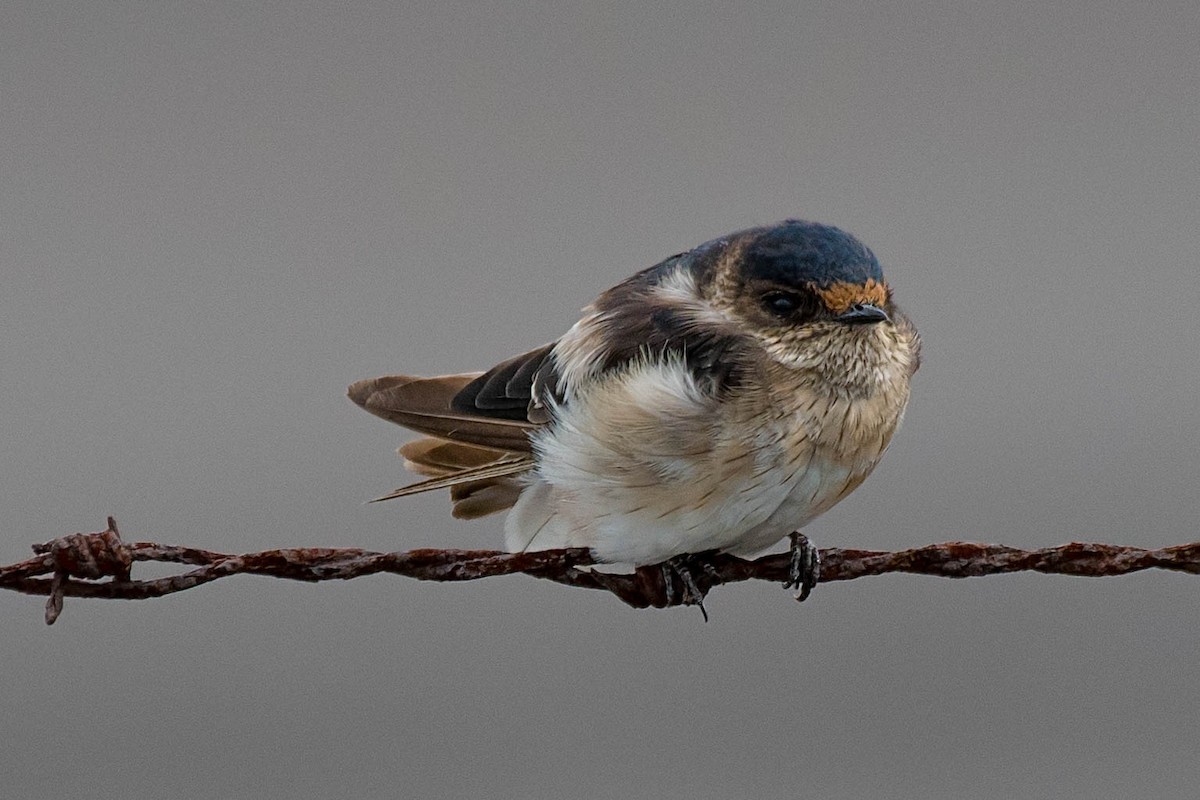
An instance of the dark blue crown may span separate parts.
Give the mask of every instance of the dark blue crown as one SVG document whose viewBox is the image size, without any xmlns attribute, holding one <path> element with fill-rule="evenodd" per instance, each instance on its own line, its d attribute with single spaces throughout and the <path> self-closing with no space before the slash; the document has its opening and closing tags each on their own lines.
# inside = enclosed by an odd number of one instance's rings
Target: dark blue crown
<svg viewBox="0 0 1200 800">
<path fill-rule="evenodd" d="M 787 220 L 775 226 L 746 230 L 727 239 L 748 239 L 743 256 L 744 276 L 797 285 L 810 282 L 821 288 L 839 282 L 863 285 L 869 278 L 883 283 L 882 269 L 873 252 L 854 236 L 835 227 L 799 220 Z"/>
</svg>

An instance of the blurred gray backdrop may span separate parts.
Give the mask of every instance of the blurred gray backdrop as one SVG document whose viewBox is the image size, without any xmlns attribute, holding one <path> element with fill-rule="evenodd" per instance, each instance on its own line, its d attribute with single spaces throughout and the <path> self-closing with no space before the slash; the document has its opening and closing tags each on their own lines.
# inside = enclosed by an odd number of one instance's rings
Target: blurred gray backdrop
<svg viewBox="0 0 1200 800">
<path fill-rule="evenodd" d="M 346 384 L 382 373 L 474 370 L 560 335 L 598 291 L 665 256 L 731 230 L 800 215 L 853 230 L 875 250 L 927 343 L 907 422 L 874 477 L 808 531 L 824 546 L 899 548 L 959 538 L 1031 547 L 1086 540 L 1156 546 L 1199 539 L 1200 342 L 1200 4 L 1182 2 L 476 3 L 5 3 L 0 12 L 0 509 L 0 563 L 26 558 L 28 543 L 99 528 L 114 513 L 127 538 L 241 551 L 288 546 L 500 546 L 500 519 L 456 523 L 442 495 L 368 506 L 364 501 L 406 481 L 394 451 L 406 434 L 347 402 Z M 426 797 L 567 798 L 1193 798 L 1200 775 L 1200 581 L 1161 573 L 1097 580 L 1027 575 L 957 581 L 903 575 L 821 587 L 804 607 L 767 583 L 717 589 L 706 626 L 695 610 L 631 611 L 609 596 L 516 577 L 453 586 L 382 577 L 318 586 L 242 577 L 146 603 L 71 600 L 55 628 L 41 624 L 41 599 L 0 593 L 0 780 L 8 797 L 347 798 Z"/>
</svg>

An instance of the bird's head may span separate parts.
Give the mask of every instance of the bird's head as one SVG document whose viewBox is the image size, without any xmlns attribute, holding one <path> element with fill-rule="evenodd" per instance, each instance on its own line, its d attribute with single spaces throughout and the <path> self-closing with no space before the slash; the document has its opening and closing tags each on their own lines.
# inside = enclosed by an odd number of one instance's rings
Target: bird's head
<svg viewBox="0 0 1200 800">
<path fill-rule="evenodd" d="M 890 364 L 912 374 L 919 360 L 916 330 L 892 302 L 892 293 L 874 253 L 855 237 L 835 227 L 792 219 L 774 226 L 745 230 L 708 243 L 687 254 L 700 291 L 712 305 L 758 339 L 773 359 L 790 368 L 813 370 L 838 381 L 859 382 L 879 373 L 880 368 Z"/>
</svg>

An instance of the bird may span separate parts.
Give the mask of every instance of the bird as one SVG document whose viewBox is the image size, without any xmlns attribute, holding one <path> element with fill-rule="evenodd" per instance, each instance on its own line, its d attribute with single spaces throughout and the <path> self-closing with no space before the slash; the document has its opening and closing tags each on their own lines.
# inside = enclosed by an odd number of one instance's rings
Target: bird
<svg viewBox="0 0 1200 800">
<path fill-rule="evenodd" d="M 910 383 L 921 362 L 920 334 L 898 307 L 875 254 L 855 236 L 829 224 L 790 219 L 731 233 L 660 261 L 601 293 L 563 337 L 480 372 L 424 377 L 393 375 L 359 381 L 348 387 L 349 399 L 373 414 L 424 435 L 400 448 L 406 467 L 425 478 L 377 499 L 382 500 L 449 488 L 455 517 L 471 519 L 506 510 L 505 545 L 512 552 L 586 546 L 597 561 L 638 566 L 666 564 L 681 572 L 689 603 L 701 604 L 684 560 L 710 550 L 742 557 L 759 553 L 792 535 L 793 580 L 805 595 L 816 580 L 816 550 L 797 531 L 851 493 L 875 469 L 903 418 L 910 396 Z"/>
</svg>

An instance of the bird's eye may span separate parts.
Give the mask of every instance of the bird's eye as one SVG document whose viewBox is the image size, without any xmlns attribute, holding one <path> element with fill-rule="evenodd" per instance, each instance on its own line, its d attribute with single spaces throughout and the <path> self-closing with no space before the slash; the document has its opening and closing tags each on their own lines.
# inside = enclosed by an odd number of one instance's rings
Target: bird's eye
<svg viewBox="0 0 1200 800">
<path fill-rule="evenodd" d="M 788 292 L 775 291 L 763 295 L 762 302 L 765 309 L 776 315 L 783 317 L 791 316 L 803 306 L 803 300 L 799 295 Z"/>
</svg>

